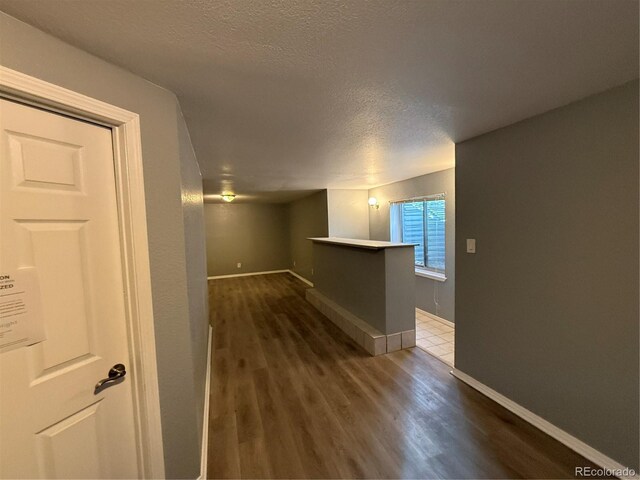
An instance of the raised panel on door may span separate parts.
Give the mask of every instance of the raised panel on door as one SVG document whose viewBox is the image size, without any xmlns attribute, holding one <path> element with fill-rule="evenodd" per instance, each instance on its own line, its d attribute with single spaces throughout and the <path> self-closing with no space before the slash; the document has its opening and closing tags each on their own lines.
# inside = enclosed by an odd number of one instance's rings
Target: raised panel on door
<svg viewBox="0 0 640 480">
<path fill-rule="evenodd" d="M 41 473 L 45 478 L 92 479 L 96 472 L 105 471 L 109 464 L 109 459 L 104 457 L 100 447 L 104 433 L 103 423 L 104 419 L 100 417 L 100 403 L 98 402 L 72 415 L 36 434 L 37 438 L 37 459 Z M 81 462 L 76 459 L 82 458 Z"/>
<path fill-rule="evenodd" d="M 82 181 L 81 158 L 82 146 L 62 142 L 47 138 L 35 137 L 15 132 L 6 131 L 13 179 L 15 187 L 53 189 L 71 192 L 82 192 Z"/>
<path fill-rule="evenodd" d="M 46 314 L 45 325 L 50 326 L 46 331 L 47 341 L 42 344 L 41 364 L 37 375 L 44 375 L 59 367 L 69 365 L 71 362 L 95 355 L 93 336 L 95 319 L 90 309 L 91 303 L 90 299 L 91 289 L 87 276 L 88 263 L 85 230 L 88 226 L 86 221 L 21 221 L 17 224 L 28 232 L 22 236 L 28 240 L 22 245 L 25 251 L 23 258 L 30 258 L 38 273 L 43 309 Z"/>
</svg>

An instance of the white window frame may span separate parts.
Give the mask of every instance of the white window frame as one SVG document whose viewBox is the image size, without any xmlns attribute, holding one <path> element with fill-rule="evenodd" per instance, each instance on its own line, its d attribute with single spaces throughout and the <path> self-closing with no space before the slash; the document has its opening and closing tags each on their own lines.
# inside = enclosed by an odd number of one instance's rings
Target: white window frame
<svg viewBox="0 0 640 480">
<path fill-rule="evenodd" d="M 398 241 L 398 239 L 393 237 L 393 228 L 394 222 L 399 222 L 399 232 L 402 237 L 402 219 L 393 219 L 393 205 L 398 205 L 404 203 L 412 203 L 422 201 L 445 200 L 445 226 L 446 224 L 446 193 L 441 193 L 432 195 L 422 196 L 405 199 L 390 201 L 389 206 L 391 237 L 391 241 Z M 444 271 L 440 271 L 416 264 L 414 266 L 416 276 L 427 278 L 441 282 L 447 281 L 446 272 L 447 267 L 446 262 L 446 244 L 445 246 L 445 266 Z M 446 241 L 446 225 L 445 227 L 445 243 Z M 426 250 L 426 239 L 424 241 Z"/>
</svg>

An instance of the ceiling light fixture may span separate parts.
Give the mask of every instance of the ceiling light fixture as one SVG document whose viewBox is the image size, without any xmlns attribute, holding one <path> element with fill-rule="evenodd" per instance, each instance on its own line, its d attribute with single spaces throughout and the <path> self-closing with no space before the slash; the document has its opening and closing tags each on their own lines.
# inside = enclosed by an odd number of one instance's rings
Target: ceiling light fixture
<svg viewBox="0 0 640 480">
<path fill-rule="evenodd" d="M 226 202 L 231 202 L 235 199 L 236 195 L 234 194 L 224 194 L 220 197 Z"/>
</svg>

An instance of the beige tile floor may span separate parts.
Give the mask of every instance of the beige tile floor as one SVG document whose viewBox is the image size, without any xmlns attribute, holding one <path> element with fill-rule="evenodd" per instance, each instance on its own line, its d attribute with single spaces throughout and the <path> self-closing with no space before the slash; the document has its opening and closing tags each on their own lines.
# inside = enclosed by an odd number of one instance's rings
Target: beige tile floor
<svg viewBox="0 0 640 480">
<path fill-rule="evenodd" d="M 416 345 L 450 366 L 454 366 L 454 328 L 434 318 L 419 311 L 416 312 Z"/>
</svg>

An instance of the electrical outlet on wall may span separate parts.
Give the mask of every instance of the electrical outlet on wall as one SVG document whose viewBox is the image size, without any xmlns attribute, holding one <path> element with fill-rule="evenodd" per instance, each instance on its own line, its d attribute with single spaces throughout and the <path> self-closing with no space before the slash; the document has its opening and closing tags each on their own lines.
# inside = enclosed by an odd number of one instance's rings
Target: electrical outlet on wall
<svg viewBox="0 0 640 480">
<path fill-rule="evenodd" d="M 293 264 L 294 268 L 296 266 L 296 262 L 294 259 Z"/>
<path fill-rule="evenodd" d="M 237 263 L 237 267 L 239 270 L 242 266 L 242 263 L 240 262 Z"/>
</svg>

